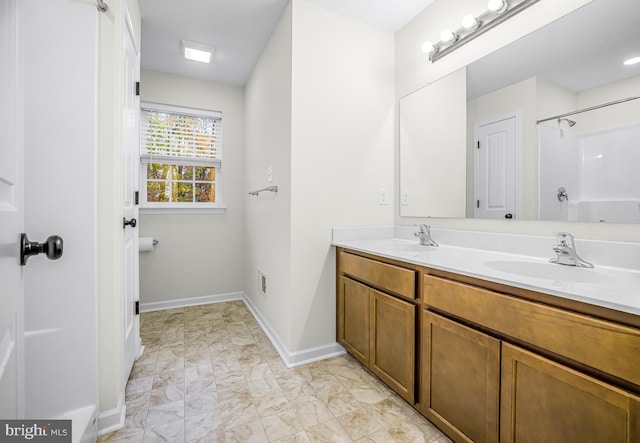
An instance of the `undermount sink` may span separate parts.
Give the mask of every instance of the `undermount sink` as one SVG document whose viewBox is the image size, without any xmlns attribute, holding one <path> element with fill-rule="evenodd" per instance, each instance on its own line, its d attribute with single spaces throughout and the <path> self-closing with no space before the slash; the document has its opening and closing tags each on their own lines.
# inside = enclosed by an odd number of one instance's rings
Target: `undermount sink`
<svg viewBox="0 0 640 443">
<path fill-rule="evenodd" d="M 542 263 L 519 261 L 489 261 L 484 264 L 489 268 L 495 270 L 527 277 L 547 280 L 568 282 L 585 283 L 608 283 L 615 280 L 610 276 L 593 269 L 570 266 L 548 263 Z"/>
</svg>

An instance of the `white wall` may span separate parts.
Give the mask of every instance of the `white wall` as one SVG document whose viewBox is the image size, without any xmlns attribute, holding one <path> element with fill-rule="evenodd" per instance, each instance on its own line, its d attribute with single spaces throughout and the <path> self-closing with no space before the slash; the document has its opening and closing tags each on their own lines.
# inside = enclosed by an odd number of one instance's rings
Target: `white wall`
<svg viewBox="0 0 640 443">
<path fill-rule="evenodd" d="M 291 284 L 290 280 L 291 246 L 290 228 L 291 224 L 291 132 L 292 7 L 289 3 L 251 75 L 245 87 L 245 140 L 244 199 L 245 209 L 244 290 L 253 304 L 285 347 L 290 348 L 290 322 Z M 279 186 L 279 193 L 262 193 L 258 196 L 249 196 L 247 192 L 261 189 L 267 185 L 267 168 L 273 167 L 273 184 Z M 258 269 L 267 276 L 267 295 L 259 293 L 257 283 Z"/>
<path fill-rule="evenodd" d="M 393 181 L 394 60 L 393 34 L 329 11 L 303 0 L 293 0 L 293 46 L 291 180 L 291 221 L 292 337 L 291 350 L 296 351 L 335 342 L 335 270 L 334 251 L 330 246 L 332 226 L 371 226 L 392 224 L 395 204 Z M 388 205 L 378 205 L 378 191 L 380 187 L 388 189 Z"/>
<path fill-rule="evenodd" d="M 388 225 L 393 223 L 393 35 L 300 0 L 293 0 L 288 6 L 279 24 L 246 85 L 246 191 L 266 186 L 267 167 L 273 166 L 275 184 L 281 188 L 278 194 L 262 194 L 258 197 L 245 196 L 246 213 L 245 248 L 245 292 L 290 355 L 335 344 L 335 258 L 330 244 L 332 225 Z M 258 269 L 267 274 L 267 295 L 259 294 L 256 283 Z M 389 190 L 389 204 L 378 206 L 378 190 L 382 186 Z"/>
<path fill-rule="evenodd" d="M 222 112 L 222 131 L 223 149 L 221 181 L 222 203 L 227 209 L 223 214 L 171 212 L 159 214 L 150 214 L 141 208 L 139 229 L 141 237 L 154 237 L 160 242 L 153 252 L 140 254 L 140 298 L 141 304 L 203 296 L 216 295 L 240 291 L 242 287 L 243 228 L 244 210 L 243 204 L 244 120 L 244 92 L 242 87 L 211 82 L 151 71 L 141 71 L 141 101 L 188 107 Z"/>
<path fill-rule="evenodd" d="M 398 32 L 395 39 L 396 55 L 396 100 L 405 95 L 432 81 L 458 69 L 561 16 L 590 2 L 592 0 L 568 0 L 561 2 L 550 0 L 542 0 L 495 28 L 435 63 L 428 63 L 426 55 L 419 50 L 425 40 L 437 41 L 439 33 L 444 27 L 456 26 L 462 15 L 468 11 L 474 12 L 473 7 L 484 9 L 487 3 L 482 0 L 467 0 L 455 3 L 444 0 L 437 0 Z M 530 221 L 501 221 L 470 219 L 425 219 L 410 217 L 400 217 L 398 210 L 395 222 L 400 225 L 407 225 L 425 221 L 435 227 L 541 235 L 549 235 L 556 231 L 565 230 L 571 232 L 579 238 L 603 239 L 625 241 L 640 241 L 640 232 L 637 225 L 569 223 Z"/>
<path fill-rule="evenodd" d="M 602 108 L 573 116 L 569 117 L 579 122 L 574 128 L 582 132 L 587 131 L 592 131 L 619 126 L 623 126 L 633 124 L 637 124 L 640 119 L 640 100 L 634 100 Z M 631 78 L 579 93 L 577 97 L 576 109 L 581 109 L 633 96 L 637 96 L 640 89 L 640 76 L 636 76 Z"/>
</svg>

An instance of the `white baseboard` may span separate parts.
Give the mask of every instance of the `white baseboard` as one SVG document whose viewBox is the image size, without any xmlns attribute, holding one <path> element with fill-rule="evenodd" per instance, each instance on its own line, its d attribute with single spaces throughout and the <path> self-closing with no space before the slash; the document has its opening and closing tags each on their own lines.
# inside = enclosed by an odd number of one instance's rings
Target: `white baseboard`
<svg viewBox="0 0 640 443">
<path fill-rule="evenodd" d="M 100 413 L 98 419 L 98 436 L 105 435 L 123 428 L 125 424 L 126 406 L 124 403 L 124 394 L 121 394 L 118 406 L 119 407 Z"/>
<path fill-rule="evenodd" d="M 337 343 L 334 343 L 312 348 L 304 349 L 306 350 L 292 352 L 288 354 L 288 361 L 285 359 L 285 365 L 289 368 L 305 365 L 313 362 L 322 360 L 337 356 L 346 354 L 347 352 L 343 347 Z"/>
<path fill-rule="evenodd" d="M 239 300 L 245 299 L 246 295 L 242 292 L 233 292 L 233 293 L 196 297 L 165 301 L 140 303 L 140 312 L 147 312 L 170 309 L 174 308 L 187 307 L 207 304 Z"/>
<path fill-rule="evenodd" d="M 336 356 L 345 354 L 346 350 L 336 342 L 299 351 L 291 352 L 287 349 L 273 329 L 263 317 L 253 304 L 248 296 L 243 292 L 232 293 L 174 300 L 168 301 L 141 303 L 140 308 L 141 312 L 146 312 L 214 303 L 239 300 L 243 301 L 271 342 L 288 368 L 299 366 Z"/>
<path fill-rule="evenodd" d="M 261 315 L 255 307 L 248 296 L 244 294 L 243 300 L 252 314 L 276 349 L 286 366 L 290 368 L 329 358 L 335 356 L 345 354 L 346 350 L 337 343 L 330 344 L 299 351 L 292 352 L 288 351 L 278 336 L 265 319 Z"/>
</svg>

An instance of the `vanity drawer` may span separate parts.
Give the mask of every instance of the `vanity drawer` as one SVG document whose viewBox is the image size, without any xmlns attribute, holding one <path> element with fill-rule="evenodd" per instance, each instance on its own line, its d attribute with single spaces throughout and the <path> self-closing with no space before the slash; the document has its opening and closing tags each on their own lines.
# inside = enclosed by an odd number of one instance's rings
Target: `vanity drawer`
<svg viewBox="0 0 640 443">
<path fill-rule="evenodd" d="M 424 296 L 423 300 L 425 304 L 495 331 L 503 336 L 515 338 L 560 355 L 640 386 L 640 330 L 505 295 L 476 287 L 424 274 Z"/>
<path fill-rule="evenodd" d="M 341 252 L 340 259 L 341 271 L 345 274 L 357 279 L 368 283 L 376 287 L 398 295 L 412 299 L 416 299 L 416 271 L 388 264 L 344 252 Z"/>
</svg>

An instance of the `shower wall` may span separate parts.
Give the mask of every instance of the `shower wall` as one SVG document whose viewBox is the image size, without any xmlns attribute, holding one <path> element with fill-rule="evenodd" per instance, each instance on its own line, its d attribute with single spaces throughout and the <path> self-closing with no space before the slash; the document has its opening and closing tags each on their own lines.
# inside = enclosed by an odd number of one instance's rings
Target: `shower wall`
<svg viewBox="0 0 640 443">
<path fill-rule="evenodd" d="M 573 129 L 566 128 L 563 122 L 561 130 L 556 123 L 554 127 L 549 124 L 540 124 L 540 218 L 545 220 L 602 221 L 628 223 L 640 223 L 640 176 L 637 172 L 637 166 L 640 162 L 640 124 L 628 125 L 610 129 L 581 133 L 576 130 L 580 123 Z M 557 191 L 561 185 L 566 188 L 570 201 L 560 202 L 557 197 Z"/>
<path fill-rule="evenodd" d="M 557 197 L 558 187 L 564 187 L 567 191 L 571 202 L 577 197 L 578 190 L 580 166 L 579 145 L 578 137 L 574 130 L 561 129 L 553 122 L 539 124 L 539 163 L 540 167 L 539 186 L 539 219 L 544 220 L 568 220 L 568 211 L 569 205 L 565 202 L 560 202 Z"/>
</svg>

